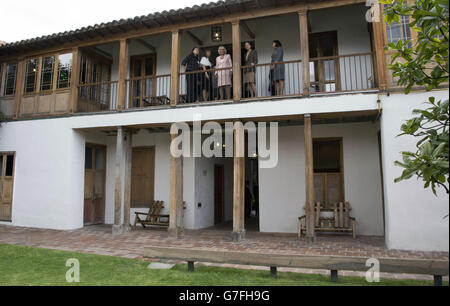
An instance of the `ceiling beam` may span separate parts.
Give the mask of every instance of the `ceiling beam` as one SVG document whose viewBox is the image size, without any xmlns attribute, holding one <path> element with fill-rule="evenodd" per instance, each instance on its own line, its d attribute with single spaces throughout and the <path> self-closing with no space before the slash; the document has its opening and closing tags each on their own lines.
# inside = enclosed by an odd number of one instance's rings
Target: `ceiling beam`
<svg viewBox="0 0 450 306">
<path fill-rule="evenodd" d="M 97 54 L 107 59 L 112 61 L 113 59 L 112 55 L 109 53 L 95 46 L 85 48 L 92 52 Z"/>
<path fill-rule="evenodd" d="M 243 29 L 251 39 L 255 39 L 256 36 L 245 21 L 241 21 L 241 25 Z"/>
<path fill-rule="evenodd" d="M 136 41 L 153 52 L 154 53 L 156 53 L 156 48 L 144 40 L 142 39 L 136 39 Z"/>
<path fill-rule="evenodd" d="M 197 45 L 202 46 L 203 44 L 202 40 L 200 39 L 191 32 L 192 31 L 186 30 L 185 32 Z"/>
</svg>

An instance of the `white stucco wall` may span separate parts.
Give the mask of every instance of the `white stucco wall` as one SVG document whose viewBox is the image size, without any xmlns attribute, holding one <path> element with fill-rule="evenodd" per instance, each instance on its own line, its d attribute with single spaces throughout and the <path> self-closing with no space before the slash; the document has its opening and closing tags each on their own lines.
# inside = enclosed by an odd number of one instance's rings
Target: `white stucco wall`
<svg viewBox="0 0 450 306">
<path fill-rule="evenodd" d="M 333 137 L 342 137 L 343 145 L 345 200 L 349 201 L 352 207 L 352 214 L 356 219 L 357 235 L 383 235 L 383 221 L 381 187 L 381 177 L 379 164 L 377 135 L 378 127 L 377 123 L 354 123 L 352 124 L 312 125 L 313 138 Z M 305 195 L 305 186 L 304 145 L 303 126 L 279 127 L 279 147 L 278 166 L 272 169 L 260 169 L 259 177 L 260 205 L 260 231 L 265 232 L 298 232 L 298 217 L 304 215 Z"/>
<path fill-rule="evenodd" d="M 427 101 L 429 96 L 433 95 L 438 99 L 448 99 L 448 90 L 429 93 L 412 93 L 406 96 L 402 94 L 393 94 L 389 97 L 383 98 L 383 114 L 381 118 L 381 131 L 383 154 L 383 165 L 386 211 L 386 242 L 389 248 L 420 250 L 434 250 L 449 251 L 449 218 L 444 218 L 449 212 L 449 196 L 440 190 L 437 197 L 432 194 L 431 190 L 424 190 L 422 181 L 413 179 L 394 184 L 394 179 L 401 175 L 402 168 L 394 166 L 394 161 L 401 160 L 401 151 L 415 151 L 416 138 L 408 136 L 396 137 L 400 132 L 400 126 L 406 120 L 412 118 L 412 110 L 416 108 L 425 108 L 423 102 Z"/>
</svg>

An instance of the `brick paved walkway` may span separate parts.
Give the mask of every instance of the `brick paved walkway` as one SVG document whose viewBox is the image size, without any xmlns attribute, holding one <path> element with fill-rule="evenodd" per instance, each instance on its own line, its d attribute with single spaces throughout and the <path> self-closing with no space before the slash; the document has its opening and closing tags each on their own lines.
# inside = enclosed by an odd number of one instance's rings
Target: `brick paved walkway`
<svg viewBox="0 0 450 306">
<path fill-rule="evenodd" d="M 384 238 L 380 237 L 361 236 L 354 240 L 349 236 L 318 236 L 316 242 L 312 245 L 294 235 L 286 234 L 281 235 L 253 232 L 248 232 L 245 240 L 239 243 L 232 243 L 230 231 L 209 229 L 205 230 L 186 230 L 184 238 L 180 239 L 169 238 L 166 229 L 155 228 L 149 229 L 138 228 L 118 236 L 111 235 L 111 227 L 106 225 L 86 227 L 82 229 L 67 231 L 27 228 L 0 225 L 0 243 L 22 245 L 95 254 L 116 256 L 132 258 L 141 258 L 144 246 L 174 246 L 188 248 L 241 251 L 289 254 L 356 256 L 382 258 L 389 257 L 419 259 L 435 259 L 448 260 L 449 256 L 448 252 L 423 252 L 387 249 L 384 244 Z M 284 269 L 285 271 L 310 272 L 303 269 Z M 428 275 L 419 277 L 429 279 Z M 327 273 L 327 271 L 314 271 L 322 273 Z M 227 266 L 240 267 L 235 265 L 223 265 Z M 362 275 L 357 273 L 353 275 Z"/>
</svg>

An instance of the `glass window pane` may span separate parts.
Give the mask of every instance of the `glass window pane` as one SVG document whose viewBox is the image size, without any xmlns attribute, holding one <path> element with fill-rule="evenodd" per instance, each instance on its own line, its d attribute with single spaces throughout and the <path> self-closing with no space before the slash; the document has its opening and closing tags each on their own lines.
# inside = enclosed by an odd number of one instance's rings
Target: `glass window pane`
<svg viewBox="0 0 450 306">
<path fill-rule="evenodd" d="M 5 175 L 6 176 L 12 176 L 13 174 L 13 170 L 14 156 L 12 155 L 8 155 L 6 160 Z"/>
<path fill-rule="evenodd" d="M 71 73 L 72 69 L 72 53 L 67 53 L 69 54 L 62 54 L 58 56 L 58 75 L 57 88 L 66 88 L 70 86 Z"/>
<path fill-rule="evenodd" d="M 3 168 L 3 155 L 0 155 L 0 176 L 3 176 L 3 170 L 2 172 Z"/>
<path fill-rule="evenodd" d="M 136 59 L 134 62 L 133 73 L 133 77 L 139 77 L 141 76 L 142 64 L 141 60 L 140 59 Z"/>
<path fill-rule="evenodd" d="M 24 89 L 25 93 L 31 93 L 35 91 L 36 89 L 36 80 L 38 65 L 38 59 L 31 59 L 26 62 L 26 70 L 25 81 L 25 85 Z"/>
<path fill-rule="evenodd" d="M 104 149 L 102 148 L 96 148 L 95 151 L 95 169 L 98 170 L 104 170 Z"/>
<path fill-rule="evenodd" d="M 17 63 L 8 63 L 6 67 L 6 73 L 4 91 L 4 95 L 11 95 L 15 94 L 16 75 L 17 71 Z"/>
<path fill-rule="evenodd" d="M 146 76 L 153 75 L 153 59 L 151 58 L 146 58 L 145 61 L 145 74 Z"/>
<path fill-rule="evenodd" d="M 46 57 L 42 59 L 41 72 L 41 77 L 40 90 L 52 90 L 53 86 L 53 73 L 54 63 L 55 59 L 54 56 L 49 56 L 51 57 Z"/>
<path fill-rule="evenodd" d="M 92 148 L 90 147 L 86 147 L 85 150 L 85 169 L 92 169 Z"/>
</svg>

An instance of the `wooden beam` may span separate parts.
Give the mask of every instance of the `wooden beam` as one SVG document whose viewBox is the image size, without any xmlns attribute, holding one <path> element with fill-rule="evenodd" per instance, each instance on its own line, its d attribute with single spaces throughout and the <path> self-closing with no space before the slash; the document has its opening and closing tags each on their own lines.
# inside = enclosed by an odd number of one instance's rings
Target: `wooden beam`
<svg viewBox="0 0 450 306">
<path fill-rule="evenodd" d="M 298 255 L 275 253 L 263 253 L 220 250 L 209 250 L 194 248 L 164 247 L 154 246 L 144 247 L 144 257 L 151 258 L 197 262 L 207 262 L 252 265 L 275 267 L 289 267 L 313 269 L 357 271 L 367 272 L 367 268 L 366 264 L 368 257 L 358 256 L 307 255 Z M 390 257 L 384 258 L 377 258 L 380 262 L 380 272 L 393 273 L 423 274 L 444 276 L 449 274 L 449 260 L 423 259 L 410 259 Z"/>
<path fill-rule="evenodd" d="M 195 43 L 199 46 L 202 46 L 203 44 L 202 40 L 200 39 L 191 32 L 192 31 L 187 30 L 185 31 L 184 31 L 189 37 Z"/>
<path fill-rule="evenodd" d="M 240 241 L 245 238 L 245 223 L 244 225 L 245 217 L 245 147 L 245 136 L 242 122 L 235 122 L 234 127 L 234 156 L 233 199 L 233 225 L 232 240 L 236 242 Z"/>
<path fill-rule="evenodd" d="M 70 109 L 70 113 L 75 113 L 77 111 L 78 97 L 78 90 L 80 71 L 79 73 L 80 65 L 80 58 L 81 58 L 79 49 L 78 48 L 74 48 L 72 52 L 72 68 L 70 84 L 71 88 Z"/>
<path fill-rule="evenodd" d="M 121 39 L 120 42 L 119 68 L 118 77 L 118 102 L 117 109 L 121 110 L 127 107 L 125 105 L 126 101 L 126 82 L 128 67 L 128 53 L 129 41 L 126 39 Z"/>
<path fill-rule="evenodd" d="M 314 204 L 315 200 L 314 179 L 313 147 L 312 130 L 311 116 L 308 114 L 304 116 L 304 134 L 305 156 L 305 173 L 306 207 L 306 238 L 311 242 L 313 242 L 315 237 L 314 222 Z"/>
<path fill-rule="evenodd" d="M 14 118 L 19 118 L 21 110 L 21 106 L 22 98 L 24 90 L 25 68 L 25 61 L 22 57 L 18 62 L 17 64 L 16 85 L 15 89 L 14 110 L 15 108 Z"/>
<path fill-rule="evenodd" d="M 233 60 L 232 58 L 233 64 L 233 100 L 238 102 L 241 98 L 241 86 L 242 88 L 241 79 L 241 52 L 240 29 L 240 24 L 239 20 L 232 22 L 232 54 Z"/>
<path fill-rule="evenodd" d="M 183 156 L 176 157 L 171 154 L 170 182 L 170 200 L 169 215 L 170 213 L 168 233 L 169 237 L 176 238 L 182 237 L 184 233 L 183 208 Z M 174 131 L 171 131 L 171 136 L 172 141 L 179 135 L 172 132 Z"/>
<path fill-rule="evenodd" d="M 303 95 L 309 96 L 310 82 L 309 49 L 309 42 L 308 25 L 307 10 L 302 10 L 298 12 L 299 17 L 300 35 L 300 48 L 302 64 L 302 81 Z"/>
<path fill-rule="evenodd" d="M 125 177 L 124 198 L 124 202 L 123 225 L 123 231 L 131 231 L 130 215 L 131 203 L 131 182 L 132 160 L 132 146 L 133 130 L 129 129 L 126 134 L 125 159 Z"/>
<path fill-rule="evenodd" d="M 120 234 L 124 231 L 121 225 L 122 218 L 121 220 L 122 204 L 122 176 L 123 172 L 122 165 L 122 161 L 124 146 L 124 130 L 122 126 L 118 126 L 117 129 L 116 145 L 115 168 L 115 178 L 114 201 L 114 223 L 112 229 L 112 234 Z"/>
<path fill-rule="evenodd" d="M 384 35 L 385 35 L 382 15 L 383 9 L 382 5 L 377 3 L 373 5 L 379 5 L 380 16 L 378 21 L 376 20 L 372 21 L 374 40 L 375 55 L 376 65 L 375 65 L 377 80 L 377 84 L 380 90 L 388 90 L 387 74 L 386 67 L 385 44 L 385 39 Z"/>
<path fill-rule="evenodd" d="M 170 100 L 170 104 L 173 108 L 176 106 L 179 98 L 179 83 L 180 61 L 180 35 L 179 31 L 174 31 L 172 32 L 171 65 L 171 79 Z"/>
<path fill-rule="evenodd" d="M 156 53 L 156 48 L 144 40 L 142 39 L 136 39 L 137 42 L 147 48 L 153 53 Z"/>
<path fill-rule="evenodd" d="M 130 39 L 170 32 L 176 30 L 189 29 L 231 22 L 237 19 L 253 19 L 279 15 L 289 14 L 297 12 L 302 9 L 315 10 L 323 9 L 342 6 L 361 4 L 366 2 L 366 0 L 335 0 L 331 1 L 321 1 L 307 4 L 303 3 L 274 8 L 270 7 L 253 10 L 250 10 L 244 13 L 240 12 L 208 19 L 198 19 L 194 21 L 178 23 L 174 25 L 162 25 L 154 20 L 148 20 L 160 26 L 149 29 L 145 28 L 138 30 L 125 33 L 117 33 L 108 37 L 97 37 L 93 39 L 87 39 L 81 43 L 67 43 L 45 51 L 48 52 L 54 52 L 76 46 L 83 47 L 91 45 L 95 45 L 113 42 L 123 39 Z M 24 57 L 33 56 L 42 53 L 42 49 L 37 51 L 33 51 L 23 55 Z M 10 58 L 17 58 L 17 54 L 5 57 L 0 56 L 0 61 L 8 60 Z"/>
<path fill-rule="evenodd" d="M 255 39 L 256 37 L 256 36 L 245 21 L 241 21 L 241 25 L 243 29 L 251 39 Z"/>
</svg>

